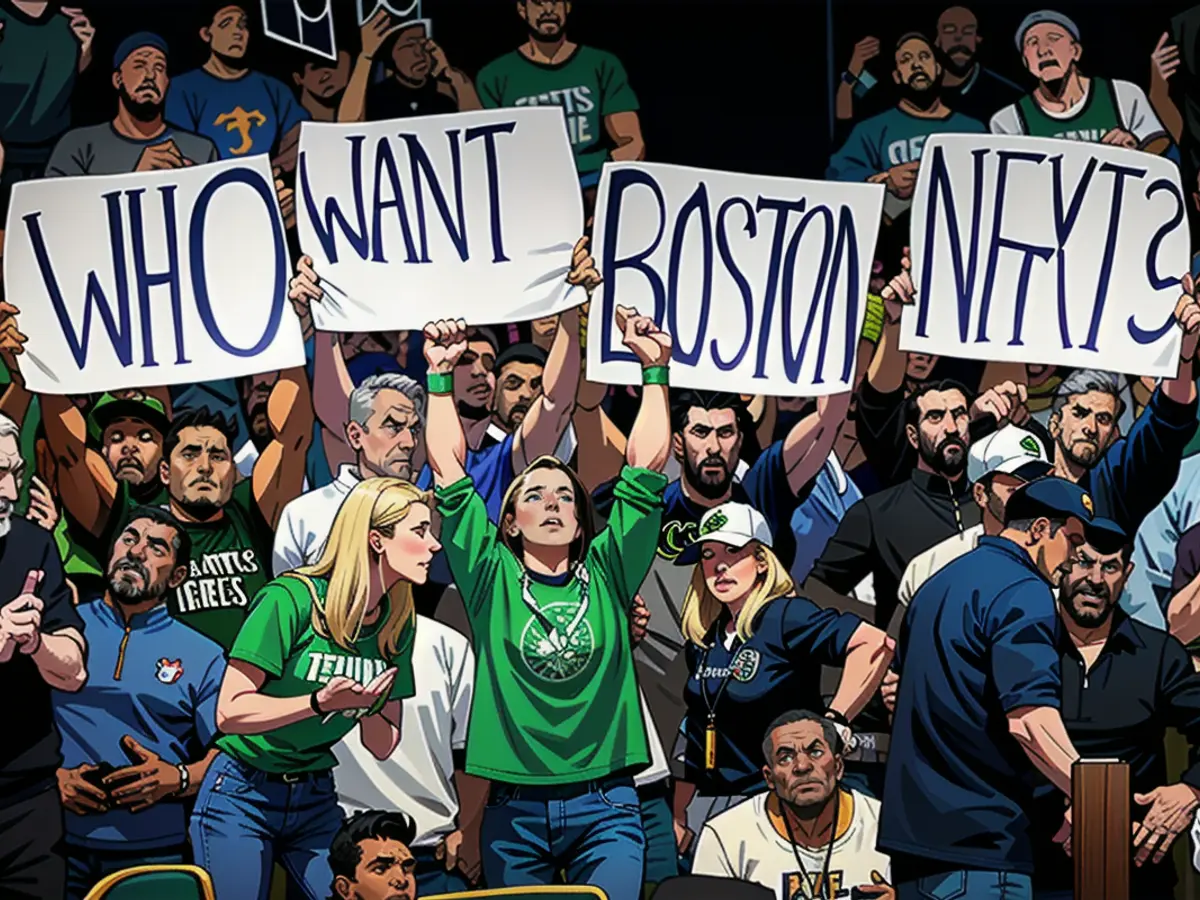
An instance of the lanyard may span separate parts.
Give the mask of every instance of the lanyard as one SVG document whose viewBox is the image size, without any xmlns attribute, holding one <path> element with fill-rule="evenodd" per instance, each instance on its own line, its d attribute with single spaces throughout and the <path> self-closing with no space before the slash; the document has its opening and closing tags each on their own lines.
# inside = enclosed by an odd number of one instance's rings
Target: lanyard
<svg viewBox="0 0 1200 900">
<path fill-rule="evenodd" d="M 567 649 L 570 640 L 586 615 L 590 602 L 589 575 L 583 563 L 577 565 L 574 573 L 580 584 L 580 602 L 574 615 L 564 630 L 558 629 L 540 609 L 530 589 L 530 577 L 528 571 L 524 572 L 522 580 L 522 600 L 542 627 L 548 641 L 555 651 L 560 653 Z"/>
<path fill-rule="evenodd" d="M 816 886 L 809 886 L 812 896 L 816 900 L 818 889 L 825 898 L 831 898 L 829 879 L 834 844 L 836 841 L 841 802 L 841 794 L 840 789 L 835 789 L 834 798 L 835 807 L 830 838 L 823 869 L 820 880 Z M 804 900 L 804 891 L 807 884 L 807 873 L 803 864 L 787 813 L 786 809 L 780 800 L 782 815 L 793 854 L 799 868 L 800 878 L 799 900 Z M 788 900 L 796 900 L 794 896 Z"/>
<path fill-rule="evenodd" d="M 711 703 L 708 698 L 706 687 L 708 679 L 705 675 L 712 644 L 706 648 L 699 667 L 700 682 L 699 691 L 708 713 L 705 732 L 705 771 L 712 772 L 716 767 L 716 734 L 715 721 L 716 707 L 732 675 L 736 654 L 741 645 L 740 637 L 735 636 L 731 650 L 730 664 L 718 687 Z"/>
</svg>

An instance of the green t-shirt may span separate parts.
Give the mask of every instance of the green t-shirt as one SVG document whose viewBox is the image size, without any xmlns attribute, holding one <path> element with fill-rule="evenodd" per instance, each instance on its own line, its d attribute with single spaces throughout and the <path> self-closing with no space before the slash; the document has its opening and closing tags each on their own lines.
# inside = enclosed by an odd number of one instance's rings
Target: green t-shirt
<svg viewBox="0 0 1200 900">
<path fill-rule="evenodd" d="M 20 145 L 44 145 L 43 166 L 54 141 L 70 127 L 71 101 L 77 75 L 80 45 L 70 29 L 70 18 L 59 13 L 53 6 L 40 18 L 34 19 L 7 4 L 0 12 L 3 39 L 0 43 L 0 136 L 8 148 L 8 160 L 19 163 L 30 162 L 22 154 L 29 149 Z"/>
<path fill-rule="evenodd" d="M 251 600 L 270 578 L 271 528 L 262 516 L 253 495 L 251 480 L 247 478 L 236 485 L 220 519 L 212 522 L 184 523 L 192 543 L 189 576 L 168 598 L 168 608 L 173 618 L 182 621 L 228 650 L 232 645 L 246 617 Z M 137 502 L 127 482 L 121 482 L 115 504 L 103 537 L 88 549 L 99 559 L 105 559 L 119 531 L 126 524 L 133 509 L 140 505 L 167 505 L 169 501 L 165 488 L 149 502 Z"/>
<path fill-rule="evenodd" d="M 632 658 L 628 610 L 655 557 L 666 477 L 648 470 L 625 467 L 616 485 L 609 524 L 592 542 L 585 556 L 586 582 L 573 574 L 557 584 L 530 578 L 526 595 L 524 566 L 498 539 L 484 503 L 468 477 L 436 492 L 442 518 L 441 538 L 449 567 L 463 599 L 472 630 L 477 663 L 465 768 L 472 775 L 509 783 L 539 785 L 579 782 L 649 765 L 648 747 Z"/>
<path fill-rule="evenodd" d="M 1104 135 L 1115 128 L 1124 128 L 1111 83 L 1107 79 L 1092 77 L 1087 98 L 1077 113 L 1068 118 L 1055 118 L 1044 113 L 1030 94 L 1025 96 L 1017 102 L 1017 111 L 1028 136 L 1054 138 L 1098 143 Z"/>
<path fill-rule="evenodd" d="M 381 655 L 376 634 L 388 615 L 387 600 L 375 624 L 365 629 L 351 653 L 315 633 L 310 623 L 313 603 L 324 603 L 328 582 L 323 578 L 307 578 L 290 572 L 271 581 L 254 597 L 253 607 L 230 651 L 229 659 L 247 662 L 268 674 L 260 693 L 273 698 L 306 697 L 336 676 L 350 677 L 364 686 L 393 665 L 398 671 L 388 700 L 402 700 L 414 695 L 412 650 L 416 624 L 414 616 L 404 630 L 396 655 L 389 660 Z M 217 741 L 218 748 L 238 760 L 261 771 L 275 774 L 326 771 L 337 765 L 331 749 L 349 733 L 365 712 L 348 710 L 328 717 L 313 716 L 261 735 L 222 735 Z"/>
<path fill-rule="evenodd" d="M 578 173 L 584 175 L 598 172 L 608 158 L 610 142 L 604 127 L 604 118 L 610 115 L 639 110 L 638 101 L 621 62 L 610 52 L 580 45 L 568 59 L 551 65 L 532 62 L 518 51 L 509 52 L 485 66 L 478 74 L 476 85 L 484 107 L 489 108 L 555 105 L 563 108 L 568 135 L 575 155 Z"/>
</svg>

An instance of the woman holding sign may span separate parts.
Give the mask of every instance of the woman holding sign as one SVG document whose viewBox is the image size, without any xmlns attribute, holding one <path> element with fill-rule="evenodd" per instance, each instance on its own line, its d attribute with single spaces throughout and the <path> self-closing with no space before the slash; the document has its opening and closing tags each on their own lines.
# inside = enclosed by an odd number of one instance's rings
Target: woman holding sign
<svg viewBox="0 0 1200 900">
<path fill-rule="evenodd" d="M 633 774 L 650 763 L 630 645 L 630 618 L 635 594 L 649 570 L 657 547 L 670 434 L 666 378 L 671 341 L 650 319 L 618 307 L 618 324 L 643 367 L 644 397 L 629 439 L 608 528 L 594 534 L 590 496 L 574 471 L 554 457 L 540 457 L 517 476 L 504 498 L 498 526 L 491 524 L 485 503 L 464 471 L 466 443 L 453 398 L 453 371 L 467 344 L 466 323 L 443 321 L 425 327 L 429 388 L 427 455 L 435 476 L 445 554 L 470 620 L 477 662 L 465 771 L 493 782 L 482 826 L 483 867 L 488 888 L 551 885 L 563 869 L 568 883 L 599 886 L 613 899 L 641 896 L 645 841 Z"/>
<path fill-rule="evenodd" d="M 212 875 L 218 900 L 266 900 L 273 863 L 277 857 L 309 900 L 327 898 L 332 876 L 327 860 L 329 846 L 342 821 L 332 774 L 336 762 L 331 750 L 357 723 L 363 744 L 380 760 L 391 755 L 400 739 L 401 700 L 413 695 L 412 648 L 415 624 L 411 586 L 425 582 L 431 558 L 441 548 L 433 534 L 428 496 L 406 482 L 392 478 L 369 478 L 357 484 L 341 504 L 322 555 L 315 564 L 277 577 L 260 590 L 233 646 L 217 704 L 218 750 L 199 791 L 189 830 L 197 862 Z"/>
</svg>

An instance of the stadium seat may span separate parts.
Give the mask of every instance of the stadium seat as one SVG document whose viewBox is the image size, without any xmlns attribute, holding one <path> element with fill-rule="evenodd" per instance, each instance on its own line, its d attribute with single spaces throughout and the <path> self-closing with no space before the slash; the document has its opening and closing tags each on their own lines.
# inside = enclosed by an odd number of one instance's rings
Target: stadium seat
<svg viewBox="0 0 1200 900">
<path fill-rule="evenodd" d="M 215 900 L 214 890 L 209 874 L 200 868 L 190 865 L 147 865 L 133 867 L 108 875 L 97 883 L 86 896 L 85 900 L 188 900 Z"/>
<path fill-rule="evenodd" d="M 688 875 L 668 879 L 659 885 L 654 895 L 654 900 L 774 900 L 775 895 L 773 891 L 759 885 L 731 879 Z"/>
<path fill-rule="evenodd" d="M 579 900 L 584 897 L 593 900 L 609 900 L 605 892 L 594 886 L 542 886 L 538 887 L 500 888 L 436 895 L 421 898 L 421 900 L 494 900 L 516 900 L 516 898 L 535 897 L 545 900 Z"/>
</svg>

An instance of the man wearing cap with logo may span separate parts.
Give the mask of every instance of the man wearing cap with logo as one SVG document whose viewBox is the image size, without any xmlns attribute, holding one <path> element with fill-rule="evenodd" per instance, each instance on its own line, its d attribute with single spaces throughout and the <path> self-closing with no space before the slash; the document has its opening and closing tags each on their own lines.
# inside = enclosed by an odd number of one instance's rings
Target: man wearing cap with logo
<svg viewBox="0 0 1200 900">
<path fill-rule="evenodd" d="M 943 896 L 1031 900 L 1034 862 L 1029 811 L 1035 770 L 1069 798 L 1072 766 L 1078 758 L 1060 714 L 1062 683 L 1054 590 L 1076 550 L 1089 538 L 1118 526 L 1096 521 L 1093 500 L 1079 485 L 1048 476 L 1016 489 L 1005 503 L 1004 526 L 997 536 L 982 535 L 976 548 L 945 566 L 922 585 L 904 618 L 896 659 L 900 675 L 880 824 L 879 849 L 891 856 L 898 900 Z M 1062 843 L 1069 833 L 1069 817 L 1054 838 Z"/>
<path fill-rule="evenodd" d="M 1083 53 L 1078 26 L 1069 18 L 1055 10 L 1042 10 L 1030 14 L 1022 21 L 1015 35 L 1016 46 L 1025 67 L 1039 82 L 1033 92 L 995 114 L 990 121 L 990 132 L 1103 143 L 1162 154 L 1170 147 L 1170 138 L 1141 88 L 1129 82 L 1079 74 L 1079 61 Z"/>
<path fill-rule="evenodd" d="M 84 421 L 86 426 L 85 457 L 88 450 L 95 451 L 107 465 L 107 474 L 97 459 L 91 467 L 86 486 L 59 478 L 59 490 L 96 492 L 96 473 L 110 476 L 114 492 L 119 484 L 127 484 L 132 505 L 160 506 L 167 502 L 167 492 L 158 478 L 158 464 L 162 459 L 162 439 L 170 427 L 170 411 L 163 399 L 167 392 L 130 390 L 101 395 Z M 103 568 L 89 549 L 92 542 L 71 516 L 62 516 L 54 532 L 62 557 L 62 568 L 84 597 L 101 595 L 107 587 Z M 47 434 L 53 434 L 52 451 L 77 442 L 80 412 L 74 405 L 59 398 L 50 398 L 48 416 L 58 408 L 59 418 L 51 421 Z M 65 417 L 71 425 L 72 441 L 66 443 L 60 426 Z"/>
<path fill-rule="evenodd" d="M 899 604 L 888 628 L 889 634 L 897 635 L 908 604 L 925 581 L 951 561 L 976 548 L 981 535 L 997 536 L 1003 529 L 1004 506 L 1012 492 L 1030 481 L 1050 474 L 1054 469 L 1041 442 L 1033 433 L 1013 425 L 1007 425 L 971 447 L 968 454 L 967 475 L 972 485 L 973 498 L 981 513 L 980 523 L 954 534 L 912 559 L 905 570 L 898 593 Z"/>
<path fill-rule="evenodd" d="M 219 158 L 216 146 L 207 138 L 169 125 L 164 119 L 164 106 L 169 84 L 167 43 L 160 35 L 140 31 L 122 41 L 114 54 L 112 83 L 118 94 L 118 112 L 111 122 L 69 130 L 58 142 L 47 165 L 47 177 L 124 174 L 129 172 L 174 169 L 213 161 Z"/>
</svg>

